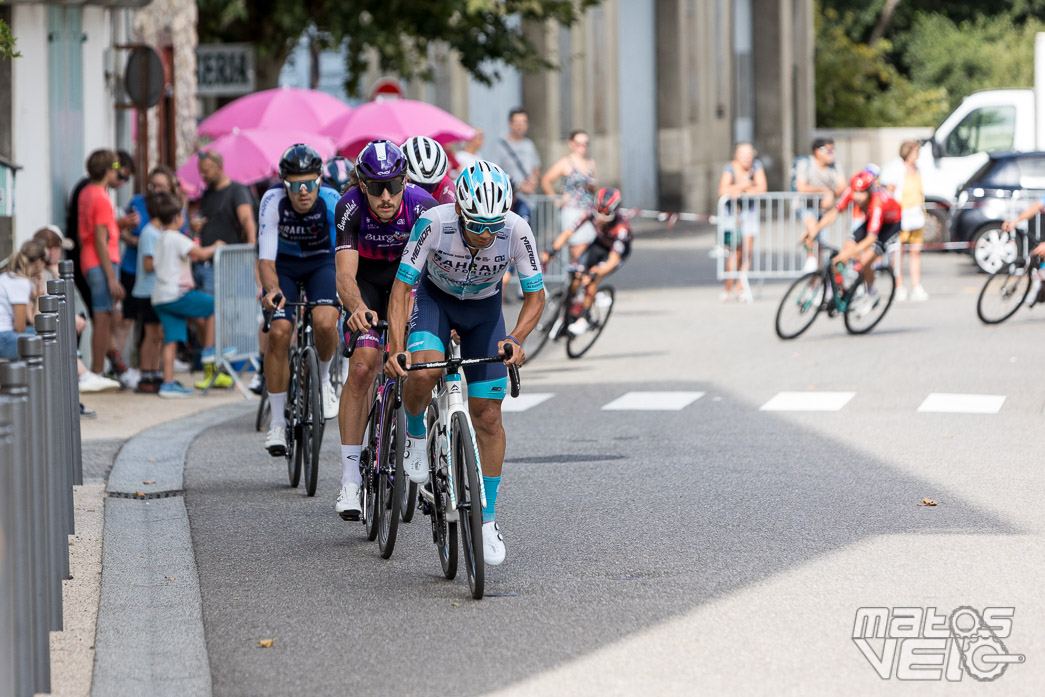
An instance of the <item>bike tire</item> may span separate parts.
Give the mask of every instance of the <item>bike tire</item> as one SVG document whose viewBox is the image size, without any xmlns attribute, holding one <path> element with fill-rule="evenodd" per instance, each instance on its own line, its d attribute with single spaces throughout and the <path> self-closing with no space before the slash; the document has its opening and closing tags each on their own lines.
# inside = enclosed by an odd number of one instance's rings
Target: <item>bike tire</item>
<svg viewBox="0 0 1045 697">
<path fill-rule="evenodd" d="M 405 523 L 409 523 L 412 521 L 416 508 L 418 496 L 418 487 L 417 483 L 407 480 L 403 489 L 403 497 L 402 504 L 400 508 L 401 520 Z"/>
<path fill-rule="evenodd" d="M 287 446 L 285 455 L 287 462 L 289 482 L 292 488 L 298 488 L 302 471 L 300 455 L 299 409 L 298 396 L 299 390 L 294 375 L 298 369 L 299 353 L 295 350 L 291 353 L 290 364 L 290 374 L 291 378 L 288 382 L 286 404 L 285 409 Z"/>
<path fill-rule="evenodd" d="M 378 544 L 381 557 L 387 559 L 391 557 L 395 547 L 405 486 L 405 475 L 403 463 L 404 440 L 406 436 L 405 412 L 403 408 L 396 408 L 393 399 L 386 398 L 382 405 L 381 432 L 379 438 L 377 468 L 378 487 L 377 508 L 379 525 Z M 386 387 L 386 393 L 392 388 Z"/>
<path fill-rule="evenodd" d="M 271 406 L 268 397 L 267 389 L 263 386 L 259 400 L 255 421 L 255 430 L 258 432 L 262 431 L 264 425 L 270 416 L 271 410 Z"/>
<path fill-rule="evenodd" d="M 887 267 L 880 267 L 874 270 L 874 285 L 878 298 L 870 312 L 861 314 L 862 302 L 861 293 L 866 293 L 866 284 L 861 274 L 846 295 L 845 300 L 846 309 L 844 315 L 844 322 L 848 332 L 856 335 L 869 333 L 883 319 L 892 303 L 895 293 L 895 278 L 891 269 Z"/>
<path fill-rule="evenodd" d="M 560 289 L 547 298 L 543 311 L 534 329 L 523 342 L 524 354 L 528 360 L 535 358 L 548 342 L 551 337 L 551 331 L 563 310 L 565 295 L 564 289 Z"/>
<path fill-rule="evenodd" d="M 1000 270 L 989 276 L 980 292 L 977 303 L 977 315 L 982 322 L 989 325 L 1001 323 L 1010 318 L 1024 303 L 1031 286 L 1031 277 L 1025 268 L 1009 264 L 1007 268 Z M 1000 301 L 1000 307 L 995 307 L 995 301 Z"/>
<path fill-rule="evenodd" d="M 375 384 L 371 399 L 371 409 L 364 439 L 365 446 L 361 456 L 361 463 L 363 467 L 362 480 L 364 503 L 366 515 L 362 516 L 368 541 L 374 541 L 377 537 L 379 529 L 377 513 L 377 489 L 376 466 L 378 451 L 378 443 L 380 404 L 375 404 L 375 400 L 380 400 L 382 396 Z"/>
<path fill-rule="evenodd" d="M 587 312 L 587 316 L 590 326 L 589 330 L 577 336 L 569 334 L 567 339 L 566 350 L 568 357 L 575 359 L 582 357 L 594 344 L 603 331 L 615 305 L 615 289 L 609 285 L 598 288 L 592 306 Z M 600 308 L 598 304 L 601 295 L 604 299 L 608 295 L 609 303 Z"/>
<path fill-rule="evenodd" d="M 451 580 L 456 577 L 458 565 L 458 523 L 446 520 L 446 512 L 450 505 L 446 477 L 443 468 L 446 462 L 441 460 L 439 445 L 442 437 L 435 428 L 438 417 L 438 407 L 433 403 L 428 407 L 427 418 L 428 437 L 427 444 L 430 467 L 430 484 L 432 488 L 434 503 L 431 509 L 431 520 L 433 531 L 433 540 L 437 547 L 442 571 L 446 579 Z"/>
<path fill-rule="evenodd" d="M 301 439 L 300 446 L 304 471 L 305 491 L 308 496 L 314 496 L 318 482 L 320 454 L 325 422 L 323 417 L 321 388 L 322 378 L 319 366 L 318 353 L 314 347 L 306 345 L 301 354 L 301 388 L 302 404 Z"/>
<path fill-rule="evenodd" d="M 463 413 L 454 413 L 453 418 L 452 439 L 455 494 L 456 494 L 468 580 L 472 597 L 477 600 L 483 598 L 485 569 L 482 534 L 482 509 L 479 495 L 480 487 L 476 453 L 472 445 L 471 430 Z"/>
<path fill-rule="evenodd" d="M 796 338 L 806 331 L 813 323 L 823 307 L 826 288 L 826 280 L 822 271 L 814 271 L 802 275 L 790 286 L 782 299 L 777 311 L 775 321 L 775 332 L 780 339 L 787 340 Z M 800 320 L 794 327 L 785 321 L 796 309 Z"/>
</svg>

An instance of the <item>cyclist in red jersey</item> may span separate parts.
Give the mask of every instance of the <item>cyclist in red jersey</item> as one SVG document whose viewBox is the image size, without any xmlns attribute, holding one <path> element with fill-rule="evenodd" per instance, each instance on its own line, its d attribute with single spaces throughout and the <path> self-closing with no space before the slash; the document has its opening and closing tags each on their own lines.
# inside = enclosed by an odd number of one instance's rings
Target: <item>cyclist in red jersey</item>
<svg viewBox="0 0 1045 697">
<path fill-rule="evenodd" d="M 872 288 L 874 277 L 873 265 L 877 259 L 884 255 L 886 245 L 900 232 L 901 206 L 885 189 L 875 185 L 875 175 L 865 170 L 854 175 L 836 205 L 821 218 L 811 235 L 814 240 L 822 229 L 831 225 L 850 203 L 854 204 L 854 220 L 859 215 L 863 215 L 863 223 L 853 230 L 852 234 L 832 263 L 845 263 L 852 259 L 858 260 L 861 265 L 860 272 L 868 287 Z"/>
<path fill-rule="evenodd" d="M 448 167 L 448 157 L 441 145 L 433 139 L 423 136 L 414 136 L 407 140 L 401 147 L 407 163 L 407 176 L 410 181 L 424 189 L 440 204 L 456 202 L 455 182 L 447 175 Z"/>
</svg>

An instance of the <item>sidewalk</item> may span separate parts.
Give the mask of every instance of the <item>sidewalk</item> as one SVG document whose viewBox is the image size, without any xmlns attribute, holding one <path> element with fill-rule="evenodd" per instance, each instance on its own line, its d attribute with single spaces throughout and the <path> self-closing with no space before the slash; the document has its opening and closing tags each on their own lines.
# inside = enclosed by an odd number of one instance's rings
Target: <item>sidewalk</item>
<svg viewBox="0 0 1045 697">
<path fill-rule="evenodd" d="M 97 418 L 81 419 L 84 466 L 84 486 L 74 487 L 75 535 L 70 538 L 70 580 L 63 582 L 63 631 L 51 633 L 52 696 L 61 697 L 87 697 L 91 692 L 95 655 L 94 650 L 100 595 L 106 480 L 118 453 L 127 440 L 148 428 L 220 406 L 245 402 L 241 393 L 234 389 L 212 390 L 205 396 L 198 392 L 190 399 L 161 399 L 156 395 L 135 393 L 129 390 L 81 395 L 81 401 L 87 408 L 97 411 Z M 203 374 L 182 375 L 182 382 L 189 385 Z"/>
</svg>

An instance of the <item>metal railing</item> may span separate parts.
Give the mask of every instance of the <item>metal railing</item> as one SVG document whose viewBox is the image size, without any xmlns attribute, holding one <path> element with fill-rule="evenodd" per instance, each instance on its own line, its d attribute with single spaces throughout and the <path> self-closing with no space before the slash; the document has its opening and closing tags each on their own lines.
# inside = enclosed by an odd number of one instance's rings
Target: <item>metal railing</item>
<svg viewBox="0 0 1045 697">
<path fill-rule="evenodd" d="M 529 223 L 536 239 L 538 250 L 544 250 L 550 247 L 555 238 L 562 230 L 559 205 L 560 197 L 543 195 L 523 195 L 531 210 Z M 544 272 L 544 279 L 546 283 L 558 284 L 563 282 L 568 274 L 566 268 L 569 262 L 568 254 L 560 254 L 550 261 Z"/>
<path fill-rule="evenodd" d="M 243 362 L 242 370 L 259 352 L 258 332 L 262 321 L 262 311 L 257 295 L 257 286 L 255 278 L 256 252 L 254 246 L 249 244 L 219 246 L 213 258 L 215 302 L 215 350 L 217 366 L 229 374 L 245 397 L 249 397 L 250 393 L 240 377 L 241 370 L 234 369 L 234 363 Z M 236 350 L 226 355 L 230 347 Z M 217 369 L 212 375 L 216 376 L 221 372 Z"/>
<path fill-rule="evenodd" d="M 48 294 L 39 298 L 39 311 L 34 320 L 35 333 L 18 339 L 19 360 L 0 364 L 0 694 L 22 697 L 51 692 L 49 632 L 63 629 L 62 579 L 69 579 L 68 536 L 74 533 L 73 484 L 83 483 L 80 456 L 79 401 L 75 346 L 75 320 L 72 303 L 67 301 L 72 295 L 71 262 L 62 262 L 62 279 L 48 282 Z"/>
</svg>

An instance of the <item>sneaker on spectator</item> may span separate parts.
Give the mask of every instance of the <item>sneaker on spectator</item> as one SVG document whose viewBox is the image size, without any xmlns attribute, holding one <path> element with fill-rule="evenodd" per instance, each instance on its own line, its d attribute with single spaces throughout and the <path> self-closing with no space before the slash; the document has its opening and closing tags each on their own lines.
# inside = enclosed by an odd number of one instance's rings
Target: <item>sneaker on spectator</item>
<svg viewBox="0 0 1045 697">
<path fill-rule="evenodd" d="M 184 386 L 177 381 L 163 383 L 160 388 L 158 394 L 162 398 L 189 398 L 194 395 L 194 391 Z"/>
<path fill-rule="evenodd" d="M 79 412 L 81 418 L 92 419 L 97 417 L 97 411 L 86 408 L 81 402 L 79 405 Z"/>
<path fill-rule="evenodd" d="M 929 299 L 929 295 L 919 283 L 911 292 L 910 295 L 910 300 L 914 302 L 923 302 Z"/>
<path fill-rule="evenodd" d="M 174 364 L 174 371 L 181 373 L 190 372 L 192 367 L 190 364 L 175 357 Z"/>
<path fill-rule="evenodd" d="M 223 372 L 219 373 L 214 379 L 213 383 L 210 382 L 215 369 L 213 363 L 204 364 L 204 375 L 203 379 L 195 383 L 196 388 L 202 390 L 209 388 L 207 387 L 225 389 L 231 387 L 234 383 L 231 377 Z"/>
<path fill-rule="evenodd" d="M 898 302 L 906 302 L 908 299 L 908 292 L 906 286 L 897 286 L 894 296 L 894 300 Z"/>
<path fill-rule="evenodd" d="M 157 394 L 162 384 L 162 379 L 155 379 L 151 378 L 145 379 L 143 378 L 138 384 L 135 389 L 135 393 Z"/>
<path fill-rule="evenodd" d="M 128 389 L 134 390 L 141 380 L 141 374 L 137 369 L 129 368 L 119 376 L 119 382 Z"/>
<path fill-rule="evenodd" d="M 114 390 L 119 390 L 121 387 L 120 383 L 92 372 L 88 371 L 81 376 L 78 381 L 80 392 L 98 392 Z"/>
<path fill-rule="evenodd" d="M 251 380 L 249 384 L 249 388 L 251 392 L 260 396 L 262 392 L 262 385 L 263 387 L 262 377 L 261 373 L 255 373 Z"/>
</svg>

